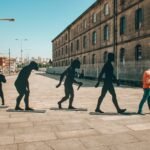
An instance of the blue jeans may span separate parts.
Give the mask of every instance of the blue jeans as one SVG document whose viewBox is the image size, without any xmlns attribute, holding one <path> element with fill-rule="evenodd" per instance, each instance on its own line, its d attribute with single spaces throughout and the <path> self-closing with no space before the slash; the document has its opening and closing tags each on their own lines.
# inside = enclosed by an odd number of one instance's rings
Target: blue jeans
<svg viewBox="0 0 150 150">
<path fill-rule="evenodd" d="M 138 112 L 141 113 L 142 111 L 143 106 L 146 101 L 148 102 L 149 109 L 150 107 L 150 88 L 146 88 L 148 89 L 144 89 L 144 92 L 143 97 L 139 105 L 139 109 Z"/>
</svg>

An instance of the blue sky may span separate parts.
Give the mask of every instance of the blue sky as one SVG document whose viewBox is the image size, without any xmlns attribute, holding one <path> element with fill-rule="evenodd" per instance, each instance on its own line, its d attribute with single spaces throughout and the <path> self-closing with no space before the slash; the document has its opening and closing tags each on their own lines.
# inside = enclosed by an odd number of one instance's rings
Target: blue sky
<svg viewBox="0 0 150 150">
<path fill-rule="evenodd" d="M 0 21 L 0 52 L 7 55 L 9 47 L 11 51 L 11 56 L 16 57 L 20 57 L 21 42 L 22 40 L 23 57 L 38 57 L 38 56 L 50 58 L 52 49 L 51 44 L 51 40 L 57 36 L 62 30 L 72 22 L 83 12 L 91 5 L 97 0 L 0 0 L 0 18 L 14 18 L 17 20 L 14 22 Z M 29 39 L 25 42 L 24 39 Z M 14 39 L 19 39 L 18 41 Z"/>
</svg>

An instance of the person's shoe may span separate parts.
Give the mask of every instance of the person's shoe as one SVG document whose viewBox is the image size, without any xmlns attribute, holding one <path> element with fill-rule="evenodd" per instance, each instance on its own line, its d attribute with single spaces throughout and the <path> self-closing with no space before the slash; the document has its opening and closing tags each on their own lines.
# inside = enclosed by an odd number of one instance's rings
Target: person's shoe
<svg viewBox="0 0 150 150">
<path fill-rule="evenodd" d="M 68 109 L 77 109 L 75 107 L 71 106 L 69 106 Z"/>
<path fill-rule="evenodd" d="M 24 109 L 28 111 L 33 111 L 35 109 L 28 107 Z"/>
<path fill-rule="evenodd" d="M 138 111 L 137 114 L 141 115 L 145 115 L 141 112 L 143 111 Z"/>
<path fill-rule="evenodd" d="M 99 109 L 95 109 L 95 112 L 101 113 L 105 113 Z"/>
<path fill-rule="evenodd" d="M 118 113 L 123 113 L 127 110 L 125 109 L 120 109 L 119 108 Z"/>
<path fill-rule="evenodd" d="M 61 103 L 59 101 L 58 103 L 58 108 L 61 109 L 62 109 Z"/>
<path fill-rule="evenodd" d="M 19 111 L 25 110 L 19 107 L 15 107 L 15 110 L 21 110 Z"/>
</svg>

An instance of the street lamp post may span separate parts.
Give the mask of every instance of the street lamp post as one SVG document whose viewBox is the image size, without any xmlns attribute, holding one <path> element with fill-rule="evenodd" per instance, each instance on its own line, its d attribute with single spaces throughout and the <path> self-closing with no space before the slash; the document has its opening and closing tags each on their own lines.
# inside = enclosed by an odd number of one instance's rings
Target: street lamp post
<svg viewBox="0 0 150 150">
<path fill-rule="evenodd" d="M 9 50 L 9 74 L 10 76 L 11 68 L 11 61 L 10 58 L 11 60 L 10 53 L 10 47 Z"/>
<path fill-rule="evenodd" d="M 14 22 L 16 20 L 13 18 L 2 18 L 4 19 L 0 19 L 0 21 L 7 21 Z"/>
<path fill-rule="evenodd" d="M 0 18 L 0 21 L 7 21 L 14 22 L 16 20 L 13 18 Z M 10 48 L 9 51 L 9 76 L 10 74 L 10 69 L 11 65 L 10 62 L 11 64 L 10 59 L 11 59 L 10 56 Z"/>
<path fill-rule="evenodd" d="M 21 54 L 21 66 L 22 68 L 23 60 L 22 62 L 23 54 L 23 47 L 22 49 L 23 45 L 22 43 L 24 41 L 28 41 L 28 39 L 16 39 L 16 40 L 21 42 L 20 45 L 21 43 L 21 52 L 20 50 Z"/>
</svg>

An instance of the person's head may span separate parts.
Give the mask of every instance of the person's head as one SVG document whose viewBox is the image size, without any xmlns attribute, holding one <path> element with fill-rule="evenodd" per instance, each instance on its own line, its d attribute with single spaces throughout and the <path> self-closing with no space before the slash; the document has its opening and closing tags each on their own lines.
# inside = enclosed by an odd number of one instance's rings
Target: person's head
<svg viewBox="0 0 150 150">
<path fill-rule="evenodd" d="M 114 54 L 112 53 L 108 53 L 108 61 L 114 61 Z"/>
<path fill-rule="evenodd" d="M 0 82 L 2 82 L 6 83 L 6 79 L 4 75 L 0 74 Z"/>
<path fill-rule="evenodd" d="M 71 63 L 71 67 L 76 68 L 78 68 L 79 70 L 80 66 L 80 61 L 77 59 L 76 59 Z"/>
<path fill-rule="evenodd" d="M 39 69 L 38 65 L 35 61 L 31 61 L 29 65 L 31 68 L 31 69 L 38 70 Z"/>
</svg>

